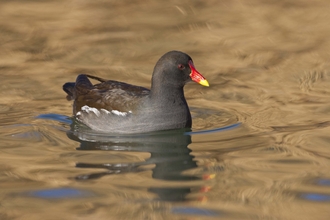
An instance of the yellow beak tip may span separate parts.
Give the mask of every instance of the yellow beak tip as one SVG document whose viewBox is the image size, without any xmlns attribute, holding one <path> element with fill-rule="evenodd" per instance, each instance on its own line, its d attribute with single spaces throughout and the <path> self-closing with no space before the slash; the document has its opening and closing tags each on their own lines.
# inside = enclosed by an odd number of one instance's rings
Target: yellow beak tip
<svg viewBox="0 0 330 220">
<path fill-rule="evenodd" d="M 209 87 L 209 84 L 207 80 L 201 80 L 199 83 L 199 84 L 204 86 Z"/>
</svg>

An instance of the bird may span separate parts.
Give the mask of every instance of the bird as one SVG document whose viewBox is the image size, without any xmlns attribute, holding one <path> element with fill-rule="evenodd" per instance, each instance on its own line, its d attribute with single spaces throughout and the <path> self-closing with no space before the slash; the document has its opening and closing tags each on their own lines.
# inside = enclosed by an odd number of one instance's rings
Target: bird
<svg viewBox="0 0 330 220">
<path fill-rule="evenodd" d="M 151 89 L 113 80 L 108 80 L 98 77 L 86 74 L 82 74 L 78 75 L 75 82 L 68 82 L 63 85 L 63 89 L 67 94 L 67 100 L 73 100 L 73 116 L 78 123 L 82 123 L 91 129 L 98 132 L 116 134 L 125 134 L 144 133 L 167 130 L 178 129 L 191 128 L 192 124 L 191 114 L 185 97 L 183 89 L 186 83 L 193 81 L 203 86 L 209 87 L 209 83 L 196 69 L 192 59 L 188 54 L 178 51 L 171 51 L 164 54 L 157 62 L 154 68 L 151 80 Z M 100 82 L 93 85 L 89 79 L 93 79 Z"/>
</svg>

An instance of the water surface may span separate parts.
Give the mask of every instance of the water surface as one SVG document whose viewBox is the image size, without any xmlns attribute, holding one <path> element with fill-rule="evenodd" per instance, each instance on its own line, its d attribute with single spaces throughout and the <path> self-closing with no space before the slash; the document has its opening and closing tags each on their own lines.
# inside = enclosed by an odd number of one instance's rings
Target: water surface
<svg viewBox="0 0 330 220">
<path fill-rule="evenodd" d="M 17 1 L 0 2 L 0 164 L 0 219 L 330 219 L 330 213 L 330 127 L 330 49 L 329 2 L 324 0 L 313 1 L 293 0 L 265 1 L 260 0 L 244 1 L 129 1 Z M 193 115 L 193 132 L 176 131 L 134 136 L 100 135 L 82 131 L 72 131 L 69 123 L 73 104 L 65 100 L 62 84 L 74 80 L 78 73 L 86 73 L 148 87 L 154 65 L 160 56 L 173 49 L 187 52 L 194 60 L 195 67 L 208 79 L 211 86 L 207 88 L 191 83 L 185 87 L 185 94 Z"/>
</svg>

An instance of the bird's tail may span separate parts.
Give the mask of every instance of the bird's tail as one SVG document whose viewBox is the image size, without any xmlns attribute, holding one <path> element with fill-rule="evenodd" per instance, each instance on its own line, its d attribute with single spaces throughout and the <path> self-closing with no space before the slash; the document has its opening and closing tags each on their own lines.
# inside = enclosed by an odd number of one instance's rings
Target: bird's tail
<svg viewBox="0 0 330 220">
<path fill-rule="evenodd" d="M 72 100 L 75 98 L 73 97 L 75 84 L 74 82 L 68 82 L 63 85 L 63 90 L 67 93 L 67 97 L 66 97 L 68 101 Z"/>
</svg>

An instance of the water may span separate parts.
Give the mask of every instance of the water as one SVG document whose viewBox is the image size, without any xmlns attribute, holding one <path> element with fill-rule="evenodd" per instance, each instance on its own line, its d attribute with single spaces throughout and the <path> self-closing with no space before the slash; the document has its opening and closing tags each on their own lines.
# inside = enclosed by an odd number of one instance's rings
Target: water
<svg viewBox="0 0 330 220">
<path fill-rule="evenodd" d="M 18 1 L 0 1 L 0 151 L 0 219 L 330 219 L 330 150 L 329 145 L 330 105 L 329 68 L 330 34 L 328 1 L 281 0 L 277 1 L 198 1 L 182 2 L 170 1 Z M 99 135 L 83 131 L 72 131 L 70 127 L 71 106 L 61 88 L 63 83 L 74 80 L 79 72 L 149 87 L 152 68 L 160 56 L 173 49 L 185 51 L 193 58 L 196 67 L 207 79 L 211 85 L 208 89 L 193 83 L 186 86 L 185 94 L 193 115 L 193 132 L 163 132 L 150 135 L 119 136 L 113 135 Z"/>
</svg>

